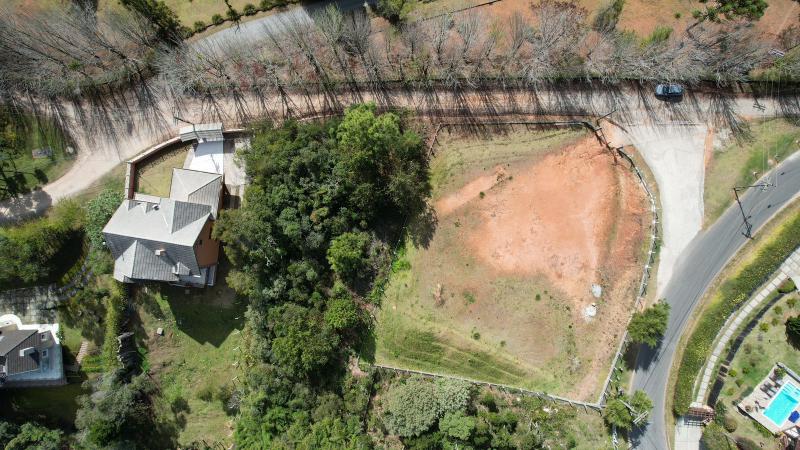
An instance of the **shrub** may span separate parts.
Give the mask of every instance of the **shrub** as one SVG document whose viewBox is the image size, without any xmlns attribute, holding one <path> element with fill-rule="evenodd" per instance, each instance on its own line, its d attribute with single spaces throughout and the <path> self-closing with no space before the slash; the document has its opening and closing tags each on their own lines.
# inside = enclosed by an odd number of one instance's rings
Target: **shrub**
<svg viewBox="0 0 800 450">
<path fill-rule="evenodd" d="M 783 314 L 783 308 L 780 306 L 774 306 L 776 307 L 772 310 L 774 314 L 779 316 Z"/>
<path fill-rule="evenodd" d="M 211 19 L 211 22 L 215 25 L 220 25 L 224 22 L 224 18 L 219 14 L 214 14 Z"/>
<path fill-rule="evenodd" d="M 496 399 L 489 390 L 484 391 L 479 400 L 479 403 L 487 408 L 490 412 L 497 412 L 498 410 Z"/>
<path fill-rule="evenodd" d="M 723 421 L 723 426 L 726 431 L 730 433 L 732 433 L 737 430 L 738 425 L 737 421 L 732 417 L 728 415 L 725 415 Z"/>
<path fill-rule="evenodd" d="M 193 27 L 195 32 L 200 32 L 206 29 L 207 27 L 206 23 L 202 21 L 195 21 Z"/>
<path fill-rule="evenodd" d="M 273 5 L 271 0 L 261 0 L 259 4 L 261 9 L 263 10 L 267 10 L 271 8 L 272 8 Z"/>
<path fill-rule="evenodd" d="M 107 372 L 113 370 L 120 366 L 117 356 L 119 349 L 119 343 L 117 340 L 121 330 L 124 306 L 122 294 L 120 286 L 115 282 L 113 290 L 106 299 L 105 304 L 106 308 L 105 327 L 105 331 L 102 352 L 104 364 Z"/>
<path fill-rule="evenodd" d="M 251 16 L 257 13 L 258 11 L 256 7 L 252 4 L 247 3 L 243 8 L 243 14 L 247 16 Z"/>
<path fill-rule="evenodd" d="M 786 334 L 788 339 L 792 344 L 796 346 L 800 346 L 800 316 L 794 316 L 796 317 L 791 317 L 785 322 L 786 328 Z"/>
<path fill-rule="evenodd" d="M 728 439 L 723 428 L 719 425 L 715 423 L 711 423 L 704 428 L 701 440 L 701 448 L 704 448 L 708 450 L 735 450 L 735 447 Z"/>
<path fill-rule="evenodd" d="M 734 369 L 730 369 L 728 373 L 729 376 L 735 378 L 738 374 L 738 372 Z"/>
<path fill-rule="evenodd" d="M 736 443 L 738 450 L 761 450 L 760 446 L 749 438 L 739 436 L 735 438 Z"/>
<path fill-rule="evenodd" d="M 654 30 L 643 42 L 643 45 L 653 45 L 661 43 L 667 41 L 671 35 L 673 31 L 671 27 L 659 25 Z"/>
<path fill-rule="evenodd" d="M 226 16 L 228 20 L 230 20 L 234 21 L 239 20 L 241 16 L 237 10 L 233 8 L 229 8 L 226 12 Z"/>
<path fill-rule="evenodd" d="M 123 195 L 119 190 L 113 189 L 106 189 L 93 199 L 88 202 L 86 209 L 86 218 L 84 228 L 87 236 L 93 248 L 98 249 L 103 248 L 104 237 L 102 233 L 102 230 L 113 214 L 121 204 L 123 199 Z"/>
<path fill-rule="evenodd" d="M 215 391 L 213 387 L 210 383 L 206 383 L 201 386 L 196 395 L 198 399 L 208 402 L 212 401 L 214 397 Z"/>
<path fill-rule="evenodd" d="M 729 316 L 741 306 L 757 288 L 761 286 L 790 254 L 800 245 L 800 213 L 790 220 L 780 231 L 777 237 L 763 247 L 754 260 L 747 264 L 737 276 L 727 281 L 721 286 L 718 299 L 711 304 L 702 315 L 689 338 L 680 362 L 674 395 L 674 412 L 681 416 L 688 410 L 692 397 L 695 379 L 702 368 L 711 349 L 714 339 Z"/>
<path fill-rule="evenodd" d="M 787 306 L 791 308 L 794 308 L 797 302 L 796 298 L 794 297 L 790 297 L 787 301 Z"/>
<path fill-rule="evenodd" d="M 786 375 L 786 371 L 781 367 L 776 367 L 774 371 L 775 377 L 779 379 L 784 377 Z"/>
<path fill-rule="evenodd" d="M 791 278 L 790 278 L 781 283 L 781 284 L 778 288 L 778 292 L 784 294 L 792 292 L 796 290 L 797 289 L 795 284 Z"/>
<path fill-rule="evenodd" d="M 613 0 L 610 2 L 603 6 L 598 12 L 593 24 L 593 28 L 597 31 L 604 32 L 608 32 L 614 30 L 618 22 L 624 6 L 625 0 Z"/>
<path fill-rule="evenodd" d="M 770 326 L 770 324 L 766 322 L 762 322 L 759 324 L 759 328 L 762 332 L 766 332 L 769 330 Z"/>
</svg>

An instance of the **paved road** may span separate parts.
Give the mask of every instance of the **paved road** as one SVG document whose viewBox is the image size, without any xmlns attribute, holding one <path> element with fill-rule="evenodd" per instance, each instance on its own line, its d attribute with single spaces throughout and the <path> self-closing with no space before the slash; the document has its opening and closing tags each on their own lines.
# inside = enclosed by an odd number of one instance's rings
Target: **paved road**
<svg viewBox="0 0 800 450">
<path fill-rule="evenodd" d="M 642 347 L 633 380 L 634 389 L 644 389 L 653 400 L 654 408 L 650 423 L 642 432 L 634 437 L 637 449 L 667 449 L 667 432 L 671 435 L 673 430 L 665 430 L 665 414 L 671 414 L 665 407 L 666 386 L 676 347 L 692 312 L 708 287 L 736 252 L 748 240 L 743 236 L 744 226 L 740 211 L 734 203 L 712 227 L 699 233 L 692 241 L 679 259 L 672 276 L 661 295 L 671 306 L 670 320 L 662 345 L 655 351 Z M 766 190 L 751 188 L 742 199 L 743 207 L 753 226 L 753 234 L 800 192 L 800 155 L 796 154 L 761 179 L 776 185 Z"/>
</svg>

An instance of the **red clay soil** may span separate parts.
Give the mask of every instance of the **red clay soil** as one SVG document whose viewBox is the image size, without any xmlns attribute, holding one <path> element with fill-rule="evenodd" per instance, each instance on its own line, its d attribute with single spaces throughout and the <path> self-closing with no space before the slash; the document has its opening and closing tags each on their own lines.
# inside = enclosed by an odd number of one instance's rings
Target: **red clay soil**
<svg viewBox="0 0 800 450">
<path fill-rule="evenodd" d="M 461 314 L 478 319 L 482 330 L 511 328 L 519 332 L 508 341 L 506 350 L 530 364 L 541 367 L 564 351 L 562 340 L 568 326 L 575 335 L 577 352 L 582 368 L 574 374 L 574 383 L 569 392 L 561 392 L 573 398 L 591 400 L 597 395 L 630 314 L 641 269 L 640 255 L 647 222 L 644 195 L 635 178 L 623 163 L 615 164 L 614 157 L 602 148 L 592 136 L 563 149 L 546 155 L 508 173 L 499 166 L 491 174 L 478 177 L 457 191 L 439 200 L 435 206 L 441 222 L 462 218 L 459 234 L 467 252 L 487 268 L 486 279 L 463 283 L 483 298 L 488 279 L 511 277 L 543 279 L 566 299 L 569 312 L 529 318 L 519 317 L 497 303 L 484 304 L 480 301 Z M 592 283 L 602 284 L 604 291 L 597 317 L 588 322 L 583 316 L 583 309 L 597 300 L 591 294 Z"/>
</svg>

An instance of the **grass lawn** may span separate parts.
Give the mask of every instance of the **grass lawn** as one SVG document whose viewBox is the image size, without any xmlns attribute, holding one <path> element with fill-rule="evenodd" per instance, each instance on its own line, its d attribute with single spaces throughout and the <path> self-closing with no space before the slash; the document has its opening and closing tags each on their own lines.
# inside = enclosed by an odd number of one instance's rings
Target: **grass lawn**
<svg viewBox="0 0 800 450">
<path fill-rule="evenodd" d="M 778 441 L 752 419 L 737 410 L 735 404 L 748 395 L 769 372 L 776 362 L 782 362 L 795 371 L 800 371 L 800 351 L 787 342 L 784 323 L 790 317 L 800 314 L 800 300 L 796 292 L 785 296 L 772 306 L 763 316 L 757 325 L 744 340 L 732 362 L 731 369 L 720 394 L 720 399 L 727 407 L 729 416 L 736 421 L 737 427 L 733 435 L 746 437 L 766 448 L 775 447 Z"/>
<path fill-rule="evenodd" d="M 182 168 L 187 155 L 188 147 L 180 147 L 153 160 L 136 167 L 137 174 L 135 192 L 163 197 L 169 197 L 173 168 Z"/>
<path fill-rule="evenodd" d="M 15 191 L 19 193 L 28 192 L 60 177 L 69 169 L 74 162 L 74 156 L 66 154 L 65 149 L 68 144 L 62 132 L 52 124 L 42 123 L 35 119 L 26 116 L 23 128 L 16 131 L 22 145 L 19 156 L 13 159 L 13 165 L 6 164 L 6 174 L 14 177 Z M 52 152 L 51 156 L 33 159 L 32 154 L 33 149 L 51 148 Z"/>
<path fill-rule="evenodd" d="M 239 366 L 245 306 L 224 283 L 224 273 L 218 273 L 216 286 L 203 289 L 187 289 L 161 285 L 153 285 L 138 289 L 135 302 L 138 318 L 135 322 L 137 336 L 146 352 L 146 366 L 158 382 L 162 395 L 163 417 L 176 417 L 176 427 L 179 431 L 178 442 L 183 446 L 204 440 L 211 445 L 217 441 L 226 447 L 232 444 L 231 427 L 233 417 L 226 414 L 221 398 L 221 391 L 238 383 Z M 155 335 L 158 327 L 164 328 L 164 336 Z"/>
<path fill-rule="evenodd" d="M 623 281 L 608 284 L 604 298 L 595 300 L 603 314 L 593 321 L 582 317 L 583 307 L 592 302 L 584 272 L 570 272 L 584 264 L 570 257 L 560 260 L 559 251 L 571 252 L 570 240 L 586 242 L 586 253 L 597 252 L 604 264 L 590 275 L 612 280 L 628 280 L 630 258 L 615 268 L 616 252 L 619 235 L 635 241 L 637 233 L 615 228 L 607 220 L 588 236 L 580 233 L 550 237 L 537 227 L 555 226 L 570 229 L 577 220 L 563 221 L 575 211 L 553 199 L 544 199 L 540 190 L 528 191 L 531 185 L 552 187 L 572 194 L 573 185 L 581 185 L 588 160 L 603 168 L 597 179 L 618 177 L 601 153 L 596 157 L 582 130 L 566 129 L 524 130 L 520 128 L 504 134 L 469 136 L 441 132 L 431 166 L 432 202 L 437 212 L 437 223 L 429 243 L 407 242 L 397 257 L 377 315 L 375 360 L 378 364 L 455 375 L 595 401 L 598 387 L 609 371 L 609 361 L 593 349 L 615 347 L 628 313 L 622 305 L 634 298 Z M 606 186 L 610 211 L 637 203 L 629 198 L 614 204 L 611 186 Z M 551 181 L 529 182 L 552 168 L 557 173 Z M 520 250 L 513 244 L 519 237 L 524 246 L 534 242 L 537 248 Z M 530 250 L 536 253 L 529 270 L 525 254 Z M 538 264 L 552 252 L 555 256 L 540 270 Z M 531 223 L 524 214 L 524 209 L 537 211 Z M 638 254 L 641 245 L 637 240 L 629 253 Z M 475 237 L 500 244 L 484 246 Z M 517 237 L 516 228 L 532 231 Z M 567 146 L 577 146 L 567 152 L 555 151 Z M 491 228 L 497 216 L 502 228 Z"/>
<path fill-rule="evenodd" d="M 212 16 L 217 13 L 226 18 L 227 7 L 224 0 L 164 0 L 165 4 L 175 12 L 182 24 L 191 28 L 195 21 L 203 21 L 207 24 L 211 23 Z M 14 9 L 23 9 L 28 10 L 37 9 L 42 10 L 62 7 L 68 0 L 3 0 L 2 3 L 10 6 Z M 117 0 L 98 0 L 98 11 L 118 11 L 125 9 Z M 241 14 L 246 4 L 259 5 L 259 0 L 229 0 L 230 5 Z"/>
<path fill-rule="evenodd" d="M 751 124 L 752 139 L 741 143 L 734 143 L 714 152 L 713 157 L 706 169 L 704 198 L 705 212 L 705 223 L 710 226 L 734 201 L 732 187 L 751 185 L 777 162 L 781 161 L 791 154 L 800 149 L 800 126 L 795 125 L 784 119 L 774 119 Z"/>
</svg>

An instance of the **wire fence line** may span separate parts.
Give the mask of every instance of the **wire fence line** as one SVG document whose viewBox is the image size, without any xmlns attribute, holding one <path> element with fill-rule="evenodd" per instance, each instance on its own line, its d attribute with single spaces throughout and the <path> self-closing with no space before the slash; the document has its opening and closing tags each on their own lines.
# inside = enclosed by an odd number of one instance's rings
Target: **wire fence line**
<svg viewBox="0 0 800 450">
<path fill-rule="evenodd" d="M 371 366 L 381 369 L 407 374 L 419 375 L 431 378 L 438 378 L 462 381 L 477 385 L 481 385 L 495 388 L 510 392 L 518 393 L 523 395 L 545 399 L 575 407 L 583 407 L 585 411 L 591 410 L 599 412 L 603 410 L 603 405 L 575 400 L 560 396 L 509 385 L 478 380 L 457 376 L 396 367 L 382 364 L 372 363 Z"/>
<path fill-rule="evenodd" d="M 604 407 L 610 385 L 619 360 L 624 352 L 628 338 L 627 327 L 635 311 L 641 307 L 647 293 L 652 267 L 655 261 L 659 218 L 657 204 L 653 192 L 650 188 L 643 174 L 631 156 L 626 153 L 623 148 L 611 145 L 598 121 L 594 123 L 584 120 L 526 121 L 522 120 L 510 121 L 496 121 L 477 123 L 473 117 L 468 120 L 454 120 L 438 123 L 428 143 L 428 150 L 429 156 L 433 156 L 435 147 L 438 142 L 438 136 L 442 129 L 460 126 L 471 127 L 479 126 L 483 127 L 520 125 L 529 126 L 575 126 L 584 127 L 592 131 L 600 142 L 610 151 L 620 156 L 628 162 L 631 168 L 635 172 L 641 186 L 645 192 L 650 204 L 652 216 L 650 241 L 647 260 L 644 265 L 639 287 L 634 305 L 634 310 L 629 317 L 626 325 L 626 329 L 616 351 L 609 371 L 598 399 L 595 403 L 579 401 L 542 392 L 533 391 L 518 387 L 476 380 L 448 375 L 437 374 L 376 364 L 371 364 L 376 367 L 429 376 L 463 380 L 477 384 L 486 385 L 525 393 L 557 401 L 599 410 Z"/>
</svg>

